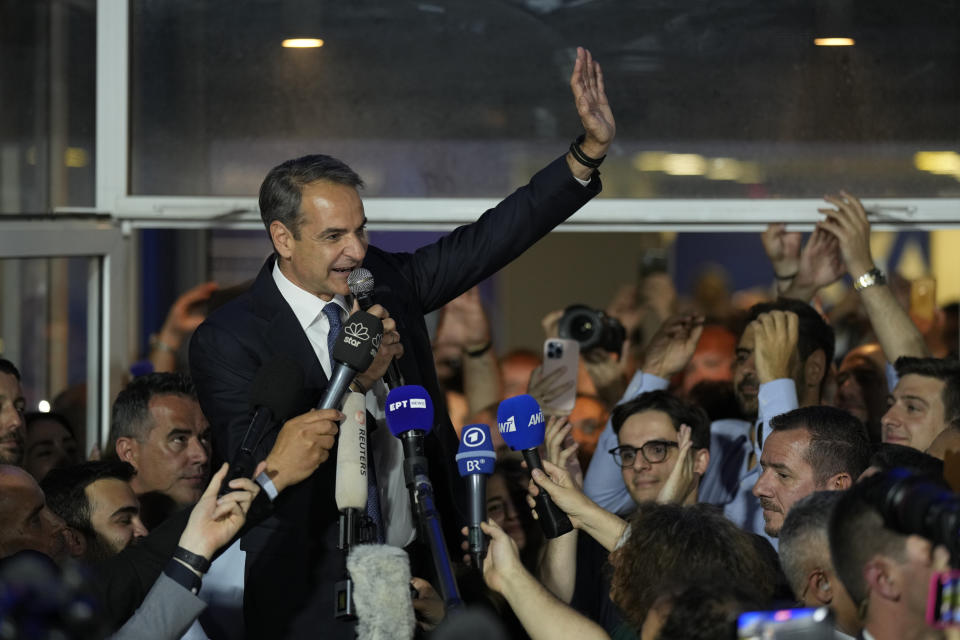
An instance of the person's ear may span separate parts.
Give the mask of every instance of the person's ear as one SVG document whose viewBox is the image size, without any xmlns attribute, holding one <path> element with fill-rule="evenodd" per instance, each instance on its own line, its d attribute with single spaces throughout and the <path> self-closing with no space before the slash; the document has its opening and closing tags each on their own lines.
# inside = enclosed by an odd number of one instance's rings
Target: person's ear
<svg viewBox="0 0 960 640">
<path fill-rule="evenodd" d="M 708 468 L 710 457 L 709 449 L 704 448 L 694 450 L 694 472 L 702 476 Z"/>
<path fill-rule="evenodd" d="M 853 483 L 852 477 L 847 472 L 842 472 L 834 475 L 826 482 L 822 490 L 833 491 L 842 491 L 850 488 Z"/>
<path fill-rule="evenodd" d="M 900 598 L 899 586 L 896 579 L 896 569 L 892 563 L 882 556 L 876 556 L 864 565 L 863 574 L 869 593 L 875 593 L 885 600 L 894 601 Z"/>
<path fill-rule="evenodd" d="M 278 220 L 274 220 L 270 223 L 269 230 L 270 236 L 275 250 L 280 257 L 288 259 L 292 256 L 293 250 L 293 244 L 296 238 L 289 228 L 284 224 Z"/>
<path fill-rule="evenodd" d="M 830 580 L 824 571 L 817 569 L 815 574 L 817 574 L 815 583 L 811 585 L 814 590 L 813 592 L 818 602 L 824 605 L 828 605 L 832 602 L 833 596 Z"/>
<path fill-rule="evenodd" d="M 137 461 L 139 450 L 139 444 L 134 438 L 128 437 L 120 437 L 116 439 L 115 450 L 118 458 L 122 461 L 127 462 L 132 465 L 135 469 L 138 469 Z"/>
<path fill-rule="evenodd" d="M 825 353 L 822 349 L 817 349 L 805 361 L 803 367 L 804 378 L 803 379 L 805 385 L 809 387 L 819 387 L 828 370 Z"/>
<path fill-rule="evenodd" d="M 70 526 L 64 528 L 63 533 L 67 550 L 71 558 L 80 558 L 84 556 L 86 552 L 86 540 L 82 534 Z"/>
</svg>

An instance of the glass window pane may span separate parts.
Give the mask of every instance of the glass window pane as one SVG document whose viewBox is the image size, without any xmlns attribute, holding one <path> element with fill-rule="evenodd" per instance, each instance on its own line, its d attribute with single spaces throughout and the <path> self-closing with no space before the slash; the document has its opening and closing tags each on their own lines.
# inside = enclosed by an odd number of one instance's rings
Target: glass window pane
<svg viewBox="0 0 960 640">
<path fill-rule="evenodd" d="M 176 3 L 154 1 L 132 3 L 131 193 L 147 195 L 253 195 L 268 168 L 295 155 L 321 151 L 344 159 L 367 179 L 369 196 L 499 196 L 563 150 L 580 129 L 567 86 L 576 44 L 589 45 L 602 63 L 619 126 L 619 140 L 604 168 L 606 197 L 814 197 L 842 185 L 863 196 L 957 196 L 960 191 L 960 4 L 938 1 L 861 0 L 709 3 L 680 0 L 671 3 L 502 0 L 498 2 L 410 3 L 380 0 L 346 3 L 235 1 Z M 322 38 L 321 48 L 285 49 L 279 43 L 292 36 Z M 854 47 L 819 47 L 813 40 L 822 35 L 849 35 Z"/>
</svg>

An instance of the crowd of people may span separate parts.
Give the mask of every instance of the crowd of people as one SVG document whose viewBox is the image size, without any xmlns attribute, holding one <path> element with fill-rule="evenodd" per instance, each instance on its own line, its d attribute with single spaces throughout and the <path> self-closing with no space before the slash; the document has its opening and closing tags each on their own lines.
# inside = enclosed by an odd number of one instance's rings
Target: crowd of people
<svg viewBox="0 0 960 640">
<path fill-rule="evenodd" d="M 190 311 L 216 287 L 202 284 L 174 305 L 144 372 L 130 380 L 111 407 L 109 436 L 96 456 L 85 462 L 69 419 L 56 413 L 27 413 L 17 364 L 0 358 L 0 628 L 25 638 L 36 629 L 59 628 L 66 638 L 300 638 L 405 637 L 721 639 L 737 637 L 740 613 L 806 607 L 830 613 L 808 623 L 832 626 L 832 636 L 873 640 L 939 638 L 954 614 L 933 598 L 954 588 L 943 576 L 960 561 L 955 519 L 960 507 L 947 481 L 960 440 L 960 369 L 956 304 L 937 310 L 931 323 L 912 319 L 901 282 L 879 269 L 871 253 L 869 216 L 854 195 L 827 196 L 822 219 L 807 239 L 774 223 L 762 235 L 774 285 L 764 298 L 743 306 L 705 286 L 690 300 L 678 296 L 665 270 L 626 286 L 605 311 L 624 331 L 620 348 L 584 348 L 575 371 L 544 371 L 539 351 L 498 353 L 477 284 L 519 255 L 600 191 L 599 167 L 616 133 L 600 66 L 580 49 L 570 83 L 585 133 L 560 157 L 483 217 L 413 254 L 388 253 L 367 244 L 359 176 L 336 158 L 310 155 L 275 166 L 260 189 L 260 209 L 274 249 L 254 283 L 204 318 Z M 360 622 L 338 614 L 340 586 L 349 576 L 335 494 L 338 434 L 345 414 L 317 404 L 335 374 L 334 343 L 357 306 L 348 286 L 349 274 L 362 265 L 376 277 L 375 304 L 365 309 L 383 324 L 372 366 L 351 376 L 350 390 L 365 407 L 368 493 L 363 543 L 403 549 L 410 583 L 388 595 L 383 611 L 357 611 Z M 408 492 L 403 445 L 384 425 L 387 369 L 395 361 L 406 384 L 422 385 L 437 408 L 423 445 L 460 597 L 452 599 Z M 461 431 L 475 422 L 490 425 L 498 464 L 486 480 L 487 550 L 480 567 L 463 557 L 469 498 L 455 462 Z M 499 402 L 526 392 L 544 408 L 543 469 L 529 469 L 496 429 Z M 287 384 L 257 374 L 282 359 L 301 373 L 288 410 L 252 445 L 247 440 L 254 384 Z M 573 530 L 546 538 L 534 508 L 543 493 L 570 519 Z M 848 301 L 825 309 L 817 292 L 848 275 L 852 283 Z M 249 478 L 228 475 L 241 449 L 258 461 Z M 544 339 L 563 337 L 561 309 L 543 317 Z M 399 605 L 411 614 L 378 626 L 369 619 Z M 174 351 L 189 339 L 189 360 L 181 370 Z M 436 331 L 428 331 L 424 314 L 439 312 Z M 560 396 L 575 398 L 571 408 L 558 408 Z"/>
</svg>

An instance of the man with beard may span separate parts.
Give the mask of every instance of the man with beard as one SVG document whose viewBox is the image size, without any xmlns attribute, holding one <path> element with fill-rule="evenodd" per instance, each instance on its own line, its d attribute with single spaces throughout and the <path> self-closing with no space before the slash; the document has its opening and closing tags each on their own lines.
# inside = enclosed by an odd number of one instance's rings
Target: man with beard
<svg viewBox="0 0 960 640">
<path fill-rule="evenodd" d="M 92 461 L 70 467 L 50 470 L 41 485 L 50 508 L 65 521 L 67 527 L 65 534 L 71 556 L 93 562 L 120 553 L 128 544 L 149 533 L 140 519 L 140 505 L 130 483 L 136 472 L 127 462 L 112 461 Z"/>
<path fill-rule="evenodd" d="M 19 371 L 11 361 L 0 358 L 0 464 L 21 465 L 24 449 L 24 422 L 25 400 L 20 383 L 21 379 Z"/>
</svg>

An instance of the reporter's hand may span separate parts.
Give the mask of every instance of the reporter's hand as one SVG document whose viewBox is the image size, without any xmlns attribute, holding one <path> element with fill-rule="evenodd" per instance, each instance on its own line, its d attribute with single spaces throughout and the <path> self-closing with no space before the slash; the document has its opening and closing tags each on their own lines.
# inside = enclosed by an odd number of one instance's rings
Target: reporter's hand
<svg viewBox="0 0 960 640">
<path fill-rule="evenodd" d="M 307 478 L 324 462 L 328 459 L 338 431 L 337 423 L 344 418 L 343 414 L 334 409 L 320 410 L 315 409 L 287 421 L 281 429 L 276 441 L 266 459 L 266 472 L 276 487 L 280 491 Z"/>
<path fill-rule="evenodd" d="M 532 479 L 528 487 L 527 501 L 533 513 L 534 519 L 538 518 L 535 509 L 535 498 L 541 490 L 546 492 L 560 509 L 566 513 L 574 527 L 580 529 L 582 523 L 580 516 L 590 509 L 594 504 L 575 483 L 566 470 L 544 459 L 542 463 L 546 473 L 536 469 L 532 470 L 531 475 Z"/>
<path fill-rule="evenodd" d="M 841 191 L 839 195 L 825 196 L 825 200 L 834 205 L 837 209 L 817 209 L 827 217 L 817 225 L 837 238 L 842 256 L 848 272 L 852 278 L 856 279 L 874 268 L 869 242 L 870 236 L 870 224 L 865 210 L 859 200 L 845 191 Z"/>
<path fill-rule="evenodd" d="M 383 336 L 376 356 L 373 362 L 367 370 L 358 374 L 355 379 L 364 389 L 369 390 L 376 382 L 384 376 L 390 363 L 393 359 L 402 357 L 405 349 L 400 341 L 400 336 L 397 330 L 396 322 L 381 305 L 376 304 L 367 309 L 367 312 L 379 318 L 383 324 Z M 354 311 L 359 310 L 359 304 L 354 302 Z"/>
<path fill-rule="evenodd" d="M 760 315 L 750 324 L 754 327 L 755 345 L 754 349 L 756 373 L 760 384 L 783 378 L 791 378 L 797 362 L 798 324 L 798 317 L 794 312 L 775 310 Z"/>
<path fill-rule="evenodd" d="M 431 583 L 424 579 L 417 577 L 411 577 L 411 584 L 417 592 L 417 597 L 412 600 L 413 607 L 416 615 L 418 627 L 426 631 L 432 631 L 445 617 L 445 605 L 443 600 L 434 588 Z"/>
<path fill-rule="evenodd" d="M 247 478 L 236 478 L 227 485 L 234 490 L 217 499 L 217 494 L 228 470 L 228 464 L 224 463 L 220 469 L 212 478 L 208 486 L 191 512 L 186 526 L 179 540 L 179 546 L 191 552 L 210 560 L 217 551 L 231 540 L 244 524 L 247 512 L 253 500 L 260 491 L 259 485 Z"/>
<path fill-rule="evenodd" d="M 642 368 L 644 372 L 668 379 L 685 368 L 695 351 L 704 327 L 704 316 L 697 314 L 681 314 L 667 319 L 653 337 L 647 347 Z"/>
<path fill-rule="evenodd" d="M 503 594 L 506 583 L 525 571 L 520 560 L 518 548 L 512 538 L 507 534 L 492 520 L 480 524 L 482 531 L 491 538 L 483 566 L 483 578 L 488 587 L 498 593 Z"/>
</svg>

